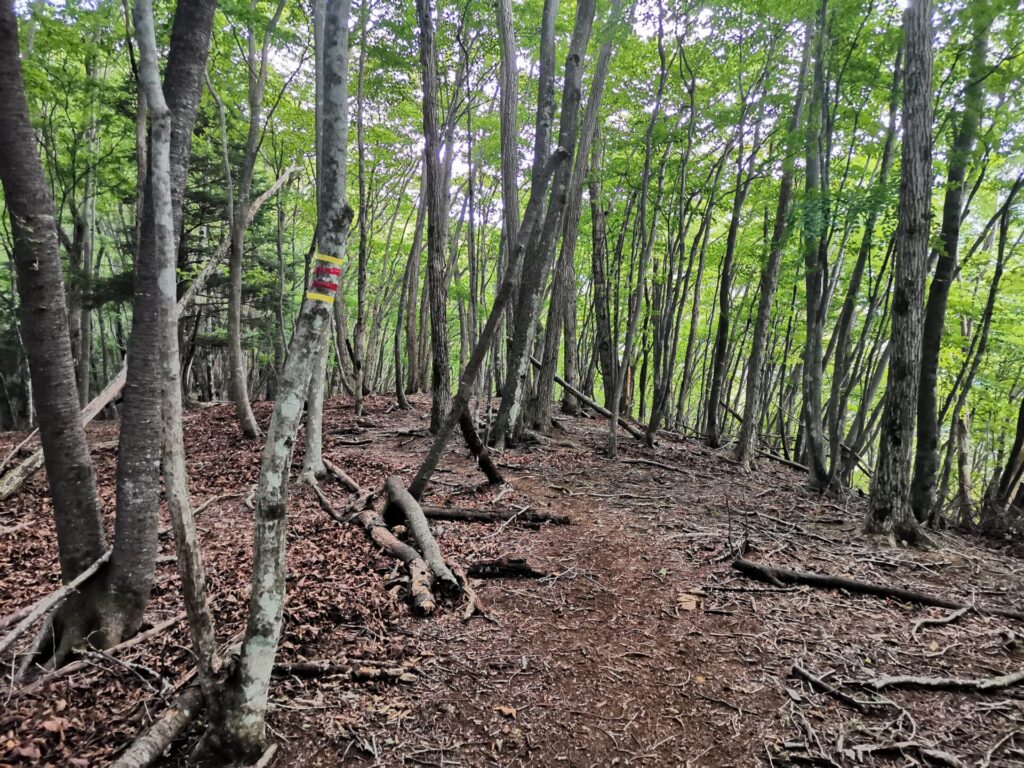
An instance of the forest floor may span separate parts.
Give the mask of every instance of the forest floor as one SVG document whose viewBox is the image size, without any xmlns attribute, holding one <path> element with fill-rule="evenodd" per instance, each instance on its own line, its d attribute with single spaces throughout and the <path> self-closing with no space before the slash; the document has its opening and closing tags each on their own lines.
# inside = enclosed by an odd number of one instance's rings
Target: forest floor
<svg viewBox="0 0 1024 768">
<path fill-rule="evenodd" d="M 755 473 L 743 473 L 727 449 L 712 451 L 696 441 L 664 437 L 653 452 L 623 435 L 618 463 L 604 458 L 605 421 L 558 416 L 565 429 L 542 443 L 498 457 L 508 487 L 485 486 L 462 443 L 455 440 L 425 502 L 455 506 L 518 505 L 570 515 L 573 524 L 532 529 L 514 524 L 434 523 L 439 544 L 450 561 L 464 566 L 496 556 L 522 556 L 548 577 L 473 581 L 485 614 L 464 621 L 462 606 L 445 605 L 429 619 L 411 615 L 394 561 L 375 550 L 356 525 L 338 525 L 321 510 L 310 488 L 295 488 L 289 506 L 288 596 L 281 660 L 366 658 L 406 669 L 406 683 L 354 683 L 340 677 L 276 679 L 271 689 L 270 734 L 280 746 L 274 766 L 521 766 L 664 765 L 678 766 L 893 765 L 1024 766 L 1024 685 L 986 693 L 868 691 L 856 684 L 886 673 L 986 677 L 1024 668 L 1023 623 L 973 612 L 946 624 L 914 624 L 950 616 L 951 611 L 808 587 L 778 587 L 752 581 L 730 568 L 730 545 L 748 539 L 750 560 L 914 588 L 979 606 L 1024 607 L 1024 560 L 1019 549 L 940 532 L 936 551 L 911 551 L 860 533 L 865 501 L 857 494 L 823 498 L 809 492 L 802 474 L 766 459 Z M 159 628 L 115 658 L 92 654 L 74 671 L 18 690 L 0 689 L 0 765 L 103 766 L 188 680 L 191 663 L 170 537 L 164 534 L 156 588 L 145 626 Z M 198 518 L 220 639 L 226 641 L 242 628 L 248 591 L 251 514 L 242 501 L 258 475 L 260 444 L 239 440 L 231 406 L 213 406 L 187 414 L 186 440 L 194 503 L 223 496 Z M 425 398 L 413 398 L 413 412 L 394 410 L 390 398 L 373 397 L 359 420 L 346 400 L 331 400 L 325 416 L 325 454 L 367 488 L 377 488 L 390 473 L 410 478 L 428 445 Z M 58 584 L 53 527 L 42 472 L 0 511 L 0 618 L 45 594 Z M 116 424 L 95 424 L 90 431 L 103 502 L 113 508 Z M 852 696 L 845 701 L 789 676 L 796 663 Z M 324 490 L 341 509 L 349 496 L 340 486 L 324 483 Z M 190 744 L 177 744 L 165 765 L 182 765 Z M 1 456 L 20 436 L 0 435 Z M 265 426 L 271 406 L 258 403 L 255 413 Z"/>
</svg>

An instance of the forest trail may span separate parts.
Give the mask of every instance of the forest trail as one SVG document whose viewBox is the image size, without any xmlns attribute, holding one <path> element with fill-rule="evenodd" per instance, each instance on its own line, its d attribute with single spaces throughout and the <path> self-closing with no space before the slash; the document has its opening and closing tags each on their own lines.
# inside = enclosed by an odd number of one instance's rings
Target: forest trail
<svg viewBox="0 0 1024 768">
<path fill-rule="evenodd" d="M 446 606 L 426 620 L 410 615 L 393 561 L 374 551 L 356 525 L 340 527 L 323 514 L 309 489 L 294 489 L 290 510 L 288 608 L 279 656 L 284 660 L 357 658 L 386 662 L 415 674 L 415 681 L 392 685 L 351 683 L 340 678 L 278 679 L 271 690 L 270 732 L 281 746 L 274 765 L 588 766 L 593 765 L 906 765 L 947 758 L 978 766 L 995 747 L 990 765 L 1024 765 L 1024 736 L 1012 736 L 1024 720 L 1021 688 L 986 694 L 886 692 L 885 702 L 862 712 L 787 676 L 795 662 L 838 685 L 888 674 L 988 676 L 1019 669 L 1024 661 L 1020 622 L 972 614 L 946 625 L 915 627 L 913 622 L 951 612 L 835 592 L 759 584 L 731 570 L 729 544 L 749 538 L 748 558 L 762 562 L 907 586 L 978 605 L 1022 606 L 1024 560 L 953 534 L 939 534 L 943 548 L 926 553 L 897 549 L 861 535 L 862 498 L 822 499 L 807 492 L 804 476 L 767 460 L 754 475 L 743 473 L 726 450 L 712 451 L 695 441 L 664 437 L 655 451 L 622 439 L 618 463 L 602 458 L 606 422 L 558 416 L 566 431 L 541 445 L 505 453 L 499 460 L 508 484 L 499 502 L 570 515 L 573 524 L 529 529 L 513 524 L 433 523 L 445 557 L 463 566 L 498 556 L 521 556 L 550 576 L 537 580 L 486 579 L 474 582 L 486 615 L 463 621 L 461 606 Z M 158 586 L 148 616 L 150 624 L 172 623 L 112 662 L 97 656 L 77 671 L 10 699 L 0 718 L 0 764 L 102 765 L 183 684 L 190 665 L 170 541 L 164 536 Z M 412 412 L 392 410 L 390 398 L 372 397 L 361 420 L 343 400 L 330 400 L 325 417 L 325 453 L 367 488 L 377 488 L 388 474 L 410 475 L 427 446 L 425 398 L 414 398 Z M 1 527 L 30 524 L 0 539 L 0 616 L 44 593 L 55 583 L 53 533 L 44 479 L 40 473 L 5 512 Z M 195 502 L 247 491 L 257 474 L 260 445 L 238 441 L 230 405 L 190 412 L 185 433 Z M 222 640 L 241 627 L 248 591 L 250 513 L 237 498 L 211 504 L 199 521 Z M 461 443 L 455 441 L 424 502 L 462 507 L 487 506 L 503 489 L 485 486 Z M 111 503 L 116 427 L 103 423 L 91 432 L 102 497 Z M 850 686 L 844 691 L 861 701 L 884 701 L 883 696 Z M 340 508 L 349 496 L 337 485 L 323 487 Z M 257 404 L 256 417 L 265 423 L 270 406 Z"/>
</svg>

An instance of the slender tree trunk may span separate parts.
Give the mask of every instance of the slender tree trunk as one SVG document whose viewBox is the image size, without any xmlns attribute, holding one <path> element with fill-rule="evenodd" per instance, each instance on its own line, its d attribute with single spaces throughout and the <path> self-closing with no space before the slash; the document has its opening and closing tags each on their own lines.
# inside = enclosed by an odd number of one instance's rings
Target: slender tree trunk
<svg viewBox="0 0 1024 768">
<path fill-rule="evenodd" d="M 737 460 L 748 470 L 754 462 L 758 426 L 761 418 L 761 375 L 766 349 L 766 337 L 778 282 L 783 250 L 787 240 L 794 179 L 795 161 L 794 152 L 786 148 L 768 257 L 760 276 L 759 299 L 748 364 L 748 374 L 743 417 L 736 450 Z M 804 49 L 793 109 L 788 126 L 788 136 L 795 136 L 800 129 L 805 95 L 805 86 L 814 36 L 813 24 L 805 28 Z"/>
<path fill-rule="evenodd" d="M 910 463 L 920 364 L 925 268 L 927 260 L 930 212 L 932 150 L 932 5 L 930 0 L 911 0 L 904 15 L 905 58 L 901 184 L 891 328 L 892 361 L 889 370 L 877 463 L 871 485 L 870 508 L 864 526 L 868 532 L 889 532 L 913 545 L 927 541 L 918 528 L 910 501 Z"/>
<path fill-rule="evenodd" d="M 588 191 L 591 209 L 592 237 L 591 257 L 595 322 L 595 355 L 604 384 L 605 398 L 605 407 L 610 408 L 616 377 L 617 359 L 613 353 L 609 295 L 609 279 L 607 274 L 608 246 L 605 212 L 603 208 L 601 175 L 602 171 L 602 147 L 600 137 L 596 130 L 591 161 L 591 171 L 588 175 Z"/>
<path fill-rule="evenodd" d="M 509 349 L 501 402 L 494 429 L 495 444 L 502 449 L 508 441 L 514 441 L 522 427 L 521 412 L 529 371 L 529 358 L 532 351 L 537 314 L 548 272 L 547 255 L 540 246 L 547 219 L 545 214 L 533 239 L 528 242 L 523 264 L 521 283 L 517 287 L 517 296 L 511 320 L 512 339 Z M 555 54 L 555 24 L 559 4 L 558 0 L 544 0 L 540 36 L 537 109 L 536 114 L 534 151 L 531 182 L 531 195 L 535 192 L 541 176 L 538 172 L 549 152 L 555 109 L 554 80 Z M 567 73 L 570 66 L 578 67 L 579 61 L 572 62 L 572 52 L 566 61 Z M 569 82 L 567 78 L 562 89 L 569 94 Z M 552 200 L 554 197 L 555 181 L 552 185 Z"/>
<path fill-rule="evenodd" d="M 419 34 L 423 100 L 423 123 L 425 142 L 424 170 L 427 188 L 427 278 L 430 312 L 430 337 L 432 353 L 431 372 L 432 404 L 430 422 L 431 432 L 437 433 L 451 406 L 450 355 L 447 331 L 447 300 L 446 251 L 448 232 L 448 210 L 449 196 L 440 154 L 441 138 L 438 122 L 438 87 L 437 56 L 432 0 L 415 0 Z"/>
<path fill-rule="evenodd" d="M 874 231 L 881 208 L 881 194 L 878 201 L 868 212 L 856 261 L 850 275 L 845 298 L 833 336 L 834 343 L 833 352 L 834 359 L 832 383 L 828 411 L 830 450 L 830 483 L 838 476 L 844 463 L 841 440 L 846 420 L 846 406 L 850 392 L 848 356 L 851 332 L 864 271 L 871 253 Z M 896 120 L 901 74 L 902 51 L 898 54 L 894 71 L 894 82 L 890 92 L 889 119 L 877 183 L 878 192 L 886 190 L 894 152 Z"/>
<path fill-rule="evenodd" d="M 224 747 L 232 757 L 253 759 L 260 754 L 265 742 L 265 718 L 272 667 L 281 630 L 285 591 L 286 512 L 290 469 L 294 439 L 300 424 L 312 369 L 331 322 L 331 306 L 337 294 L 339 269 L 353 212 L 345 201 L 344 176 L 346 149 L 341 130 L 347 125 L 343 115 L 347 108 L 347 68 L 349 0 L 327 1 L 324 30 L 324 62 L 323 131 L 319 211 L 322 217 L 318 225 L 317 264 L 308 283 L 306 298 L 297 317 L 263 453 L 257 490 L 254 531 L 252 588 L 247 625 L 239 664 L 225 691 L 225 725 L 222 736 Z"/>
<path fill-rule="evenodd" d="M 363 408 L 363 393 L 366 382 L 365 360 L 366 352 L 366 305 L 367 269 L 369 254 L 369 235 L 365 133 L 364 128 L 364 79 L 368 45 L 366 37 L 369 14 L 368 0 L 363 0 L 360 9 L 360 35 L 356 101 L 356 123 L 358 170 L 358 204 L 357 223 L 359 235 L 357 278 L 357 307 L 353 346 L 354 352 L 354 408 L 356 416 L 361 416 Z"/>
<path fill-rule="evenodd" d="M 228 321 L 229 394 L 236 410 L 242 432 L 247 437 L 258 437 L 261 433 L 252 411 L 249 397 L 244 357 L 241 344 L 242 288 L 245 232 L 248 224 L 246 214 L 248 209 L 262 126 L 262 102 L 268 74 L 268 55 L 273 32 L 282 14 L 286 0 L 279 0 L 274 15 L 269 21 L 264 31 L 260 51 L 257 57 L 256 32 L 250 27 L 248 34 L 248 132 L 245 145 L 238 190 L 238 199 L 234 214 L 229 262 L 230 281 L 229 286 Z M 254 1 L 249 9 L 255 12 L 256 6 Z"/>
<path fill-rule="evenodd" d="M 140 56 L 139 71 L 139 88 L 145 92 L 151 115 L 150 186 L 153 214 L 153 234 L 157 279 L 156 310 L 161 316 L 163 330 L 161 350 L 163 379 L 162 392 L 163 468 L 166 496 L 176 540 L 178 567 L 182 577 L 183 593 L 201 686 L 213 722 L 218 722 L 220 713 L 216 675 L 215 640 L 212 614 L 208 605 L 204 574 L 189 496 L 184 450 L 179 359 L 174 217 L 171 191 L 170 158 L 172 119 L 160 81 L 151 0 L 137 0 L 134 16 Z"/>
<path fill-rule="evenodd" d="M 545 431 L 551 419 L 551 403 L 558 358 L 559 337 L 565 324 L 566 350 L 575 345 L 575 324 L 570 328 L 564 322 L 570 313 L 575 319 L 576 291 L 574 276 L 575 250 L 578 236 L 583 190 L 591 160 L 591 149 L 597 128 L 597 120 L 618 29 L 622 19 L 622 0 L 615 0 L 609 9 L 602 42 L 590 88 L 579 134 L 580 138 L 565 197 L 561 249 L 556 271 L 545 333 L 544 356 L 531 409 L 533 426 Z M 572 385 L 575 376 L 566 367 L 567 379 Z M 560 145 L 565 147 L 560 134 Z"/>
<path fill-rule="evenodd" d="M 917 403 L 917 438 L 911 496 L 914 512 L 919 522 L 926 522 L 935 506 L 935 488 L 939 461 L 937 399 L 939 359 L 949 293 L 956 265 L 963 206 L 965 182 L 985 102 L 985 80 L 988 73 L 987 54 L 989 28 L 993 20 L 989 0 L 979 0 L 970 6 L 974 38 L 968 75 L 964 87 L 964 106 L 948 160 L 948 176 L 945 193 L 936 270 L 930 286 L 925 312 L 922 342 L 920 380 Z"/>
<path fill-rule="evenodd" d="M 90 636 L 100 646 L 116 644 L 137 631 L 153 584 L 158 543 L 159 476 L 162 440 L 161 405 L 161 352 L 162 323 L 156 308 L 158 276 L 150 180 L 148 175 L 139 253 L 136 259 L 132 333 L 129 342 L 117 468 L 117 510 L 114 529 L 114 543 L 105 598 L 98 619 L 103 629 Z M 181 210 L 190 155 L 192 134 L 209 50 L 215 3 L 210 0 L 182 0 L 177 6 L 164 78 L 164 95 L 172 116 L 170 167 L 173 231 L 180 232 Z"/>
<path fill-rule="evenodd" d="M 826 488 L 830 479 L 825 458 L 822 406 L 823 353 L 822 348 L 826 283 L 829 271 L 822 257 L 826 255 L 827 188 L 822 182 L 822 116 L 824 109 L 824 79 L 826 26 L 828 22 L 827 0 L 820 1 L 815 30 L 813 82 L 806 138 L 806 182 L 803 241 L 804 270 L 806 301 L 806 337 L 803 360 L 802 389 L 803 393 L 802 420 L 807 462 L 813 485 Z"/>
<path fill-rule="evenodd" d="M 317 478 L 323 478 L 327 472 L 323 460 L 323 416 L 330 331 L 328 331 L 313 363 L 306 403 L 305 438 L 302 473 Z M 327 215 L 324 207 L 326 199 L 320 185 L 324 176 L 325 90 L 326 63 L 324 57 L 328 42 L 324 37 L 326 22 L 326 4 L 318 0 L 315 20 L 319 22 L 320 31 L 315 35 L 318 87 L 316 128 L 318 153 L 317 158 L 317 223 L 318 235 Z M 331 116 L 341 124 L 331 132 L 341 144 L 338 150 L 343 158 L 347 158 L 349 117 L 348 112 L 349 48 L 348 20 L 351 0 L 346 0 L 347 5 L 344 11 L 346 26 L 338 31 L 341 36 L 332 52 L 335 57 L 342 57 L 331 62 L 331 66 L 337 68 L 338 81 L 332 94 L 343 106 Z M 351 386 L 354 397 L 361 401 L 361 381 L 357 370 L 349 378 L 344 361 L 346 352 L 343 347 L 347 340 L 345 330 L 346 308 L 343 300 L 333 303 L 334 337 L 337 343 L 338 365 L 346 386 Z M 335 292 L 341 296 L 343 291 L 340 265 L 328 269 L 326 283 L 336 282 Z M 338 170 L 341 175 L 337 183 L 340 189 L 345 190 L 347 182 L 347 159 Z M 347 244 L 346 237 L 341 243 L 344 248 Z"/>
</svg>

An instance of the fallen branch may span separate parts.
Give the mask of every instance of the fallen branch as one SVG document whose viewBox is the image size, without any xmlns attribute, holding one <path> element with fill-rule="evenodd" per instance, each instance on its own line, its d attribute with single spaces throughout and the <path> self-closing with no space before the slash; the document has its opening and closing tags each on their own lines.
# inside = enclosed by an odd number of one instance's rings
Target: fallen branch
<svg viewBox="0 0 1024 768">
<path fill-rule="evenodd" d="M 956 601 L 913 590 L 857 580 L 846 577 L 798 571 L 756 563 L 739 556 L 731 563 L 734 569 L 752 578 L 779 586 L 786 584 L 798 584 L 825 589 L 839 589 L 854 593 L 894 599 L 909 603 L 953 609 L 968 607 Z M 975 608 L 980 612 L 1024 621 L 1024 612 L 1015 609 L 997 608 Z"/>
<path fill-rule="evenodd" d="M 960 692 L 973 692 L 984 693 L 1001 690 L 1024 683 L 1024 669 L 1016 672 L 988 678 L 951 678 L 908 676 L 883 676 L 866 681 L 861 684 L 874 690 L 882 690 L 888 688 L 895 688 Z"/>
<path fill-rule="evenodd" d="M 354 519 L 358 521 L 369 539 L 384 551 L 404 564 L 409 574 L 410 582 L 410 592 L 414 609 L 423 615 L 430 615 L 435 609 L 436 605 L 431 591 L 429 571 L 424 560 L 414 548 L 398 540 L 384 522 L 382 518 L 371 509 L 363 509 L 355 514 Z M 316 483 L 312 487 L 317 496 L 320 505 L 329 516 L 337 522 L 344 524 L 348 521 L 336 512 L 330 502 Z M 368 497 L 356 483 L 349 478 L 358 493 L 364 499 Z M 325 464 L 332 473 L 341 472 L 326 459 Z"/>
<path fill-rule="evenodd" d="M 564 390 L 589 407 L 606 418 L 612 418 L 612 413 L 565 381 L 562 377 L 556 374 L 554 379 Z M 620 426 L 637 439 L 646 442 L 645 432 L 633 425 L 620 415 L 617 420 Z M 543 366 L 535 357 L 531 356 L 531 361 L 538 370 Z"/>
<path fill-rule="evenodd" d="M 468 509 L 432 506 L 427 505 L 421 507 L 425 516 L 429 519 L 468 522 L 496 522 L 513 521 L 517 523 L 532 524 L 570 525 L 571 521 L 567 516 L 526 509 L 521 510 L 497 508 L 477 509 Z"/>
<path fill-rule="evenodd" d="M 467 575 L 476 578 L 545 578 L 551 574 L 537 569 L 523 558 L 506 557 L 476 562 L 470 565 L 467 570 Z"/>
<path fill-rule="evenodd" d="M 45 687 L 50 683 L 57 679 L 86 668 L 90 665 L 86 661 L 78 660 L 49 671 L 14 692 L 12 697 L 18 697 L 31 694 Z M 162 634 L 185 618 L 185 614 L 181 613 L 160 623 L 105 651 L 106 655 L 111 655 L 122 652 L 142 643 L 154 636 Z"/>
<path fill-rule="evenodd" d="M 135 739 L 118 759 L 111 764 L 111 768 L 144 768 L 154 763 L 174 740 L 178 737 L 198 714 L 203 704 L 203 696 L 199 686 L 190 686 L 173 701 L 156 722 L 140 734 Z"/>
<path fill-rule="evenodd" d="M 0 476 L 2 476 L 7 467 L 10 463 L 21 451 L 25 446 L 37 436 L 39 432 L 38 427 L 31 431 L 27 437 L 11 449 L 11 450 L 2 462 L 0 462 Z"/>
<path fill-rule="evenodd" d="M 408 491 L 399 477 L 393 475 L 387 479 L 385 486 L 388 495 L 389 505 L 402 512 L 410 532 L 422 553 L 431 574 L 436 581 L 440 582 L 444 591 L 453 596 L 459 595 L 462 590 L 455 576 L 445 562 L 424 514 L 419 504 Z"/>
<path fill-rule="evenodd" d="M 58 607 L 85 582 L 90 578 L 109 560 L 112 550 L 107 550 L 102 556 L 95 561 L 72 581 L 38 601 L 28 613 L 0 642 L 0 654 L 6 652 L 21 635 L 46 613 Z"/>
</svg>

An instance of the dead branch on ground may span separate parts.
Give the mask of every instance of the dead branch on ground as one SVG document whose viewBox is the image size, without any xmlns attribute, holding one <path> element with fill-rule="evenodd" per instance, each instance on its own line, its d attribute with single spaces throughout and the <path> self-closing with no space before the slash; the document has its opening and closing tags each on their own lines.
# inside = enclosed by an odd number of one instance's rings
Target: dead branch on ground
<svg viewBox="0 0 1024 768">
<path fill-rule="evenodd" d="M 954 609 L 969 607 L 957 601 L 932 595 L 914 590 L 852 579 L 847 577 L 799 571 L 756 563 L 739 556 L 732 563 L 734 569 L 752 578 L 779 586 L 787 584 L 799 584 L 824 589 L 838 589 L 854 593 L 894 599 L 909 603 Z M 1015 609 L 995 608 L 977 608 L 978 612 L 1020 620 L 1024 620 L 1024 612 Z"/>
</svg>

